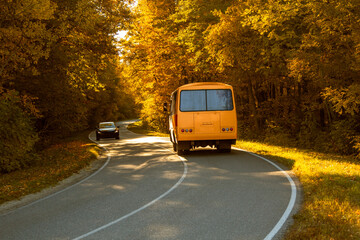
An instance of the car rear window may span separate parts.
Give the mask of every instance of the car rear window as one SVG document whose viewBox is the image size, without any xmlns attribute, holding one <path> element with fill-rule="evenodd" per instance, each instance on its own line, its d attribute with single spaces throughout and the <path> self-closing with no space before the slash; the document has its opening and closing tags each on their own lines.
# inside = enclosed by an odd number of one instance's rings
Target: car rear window
<svg viewBox="0 0 360 240">
<path fill-rule="evenodd" d="M 110 128 L 115 127 L 114 123 L 100 123 L 99 126 L 101 128 Z"/>
</svg>

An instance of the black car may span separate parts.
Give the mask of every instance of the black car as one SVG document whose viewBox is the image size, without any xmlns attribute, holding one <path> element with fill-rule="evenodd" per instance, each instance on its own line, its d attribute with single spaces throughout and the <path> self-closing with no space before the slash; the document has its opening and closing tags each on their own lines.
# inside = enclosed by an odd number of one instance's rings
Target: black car
<svg viewBox="0 0 360 240">
<path fill-rule="evenodd" d="M 114 122 L 103 122 L 99 123 L 99 127 L 96 130 L 96 139 L 97 141 L 101 139 L 102 138 L 112 138 L 119 139 L 119 131 L 118 127 L 116 127 Z"/>
</svg>

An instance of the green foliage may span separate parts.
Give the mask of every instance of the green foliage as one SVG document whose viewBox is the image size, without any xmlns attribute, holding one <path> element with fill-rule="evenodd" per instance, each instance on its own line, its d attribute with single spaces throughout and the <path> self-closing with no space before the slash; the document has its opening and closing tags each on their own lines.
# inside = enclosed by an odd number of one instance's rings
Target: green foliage
<svg viewBox="0 0 360 240">
<path fill-rule="evenodd" d="M 0 134 L 1 138 L 0 145 L 0 150 L 1 154 L 0 159 L 0 171 L 1 173 L 13 171 L 27 166 L 32 161 L 35 156 L 30 154 L 32 151 L 34 145 L 38 139 L 37 133 L 35 132 L 32 121 L 29 114 L 25 112 L 22 108 L 21 100 L 17 92 L 13 91 L 7 92 L 0 92 Z"/>
</svg>

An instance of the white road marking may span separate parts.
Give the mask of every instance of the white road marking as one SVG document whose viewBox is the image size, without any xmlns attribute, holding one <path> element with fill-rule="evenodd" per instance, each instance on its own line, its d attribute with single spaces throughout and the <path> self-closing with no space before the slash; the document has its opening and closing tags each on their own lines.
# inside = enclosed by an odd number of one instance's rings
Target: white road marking
<svg viewBox="0 0 360 240">
<path fill-rule="evenodd" d="M 241 151 L 246 152 L 263 160 L 267 162 L 272 165 L 284 174 L 290 183 L 291 187 L 291 196 L 287 207 L 285 211 L 280 219 L 268 235 L 263 240 L 271 240 L 278 232 L 284 224 L 290 215 L 294 207 L 296 199 L 296 194 L 297 190 L 294 182 L 287 172 L 277 165 L 271 161 L 254 153 L 241 149 L 232 147 L 233 149 Z M 178 156 L 183 163 L 184 167 L 184 171 L 182 176 L 175 185 L 174 185 L 167 191 L 155 199 L 141 207 L 109 223 L 87 233 L 73 239 L 74 240 L 82 239 L 102 230 L 111 226 L 143 210 L 152 205 L 166 196 L 179 186 L 183 181 L 186 177 L 188 169 L 185 158 Z M 37 203 L 50 198 L 68 190 L 84 182 L 98 174 L 102 170 L 106 167 L 111 159 L 110 155 L 108 155 L 107 160 L 103 166 L 94 173 L 86 178 L 62 190 L 33 202 L 29 204 L 16 209 L 16 210 L 7 213 L 0 216 L 4 216 L 15 211 L 31 206 Z M 95 142 L 95 141 L 91 139 L 89 133 L 89 139 Z M 104 148 L 106 151 L 108 149 Z"/>
<path fill-rule="evenodd" d="M 296 196 L 296 186 L 294 182 L 287 172 L 277 165 L 271 161 L 265 158 L 253 153 L 247 151 L 242 149 L 232 148 L 241 151 L 246 152 L 263 160 L 267 162 L 272 165 L 284 174 L 290 183 L 291 187 L 291 196 L 287 207 L 285 211 L 280 219 L 268 235 L 263 240 L 271 240 L 278 232 L 284 224 L 288 218 L 295 204 Z M 166 196 L 175 189 L 182 183 L 185 178 L 187 174 L 187 165 L 184 158 L 180 156 L 178 156 L 182 161 L 184 165 L 184 171 L 182 176 L 176 184 L 166 192 L 161 195 L 157 198 L 148 203 L 141 207 L 109 223 L 91 231 L 78 237 L 72 240 L 77 240 L 85 238 L 91 235 L 107 228 L 143 210 L 152 205 Z"/>
<path fill-rule="evenodd" d="M 264 239 L 265 240 L 271 240 L 278 232 L 284 224 L 290 215 L 294 207 L 296 198 L 296 191 L 297 193 L 296 185 L 292 179 L 286 171 L 285 171 L 280 167 L 271 161 L 263 157 L 251 152 L 242 149 L 236 148 L 233 147 L 233 149 L 245 152 L 257 157 L 267 162 L 272 165 L 283 173 L 286 177 L 290 183 L 291 187 L 291 196 L 287 207 L 285 211 L 280 219 L 271 231 Z"/>
<path fill-rule="evenodd" d="M 109 227 L 133 215 L 147 208 L 152 205 L 166 196 L 179 186 L 183 181 L 185 178 L 187 174 L 187 165 L 185 161 L 186 159 L 180 156 L 178 156 L 181 160 L 183 163 L 184 167 L 184 171 L 182 176 L 175 185 L 174 185 L 167 191 L 155 199 L 139 208 L 107 224 L 100 227 L 80 236 L 73 239 L 73 240 L 77 240 L 85 238 L 91 235 Z"/>
</svg>

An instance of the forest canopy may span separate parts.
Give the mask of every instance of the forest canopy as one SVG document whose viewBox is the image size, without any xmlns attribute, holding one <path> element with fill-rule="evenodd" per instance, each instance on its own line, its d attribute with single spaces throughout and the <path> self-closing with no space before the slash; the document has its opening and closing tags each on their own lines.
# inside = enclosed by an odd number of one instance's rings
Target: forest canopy
<svg viewBox="0 0 360 240">
<path fill-rule="evenodd" d="M 136 101 L 142 105 L 141 117 L 147 125 L 157 130 L 166 131 L 167 116 L 162 112 L 162 103 L 169 101 L 170 93 L 181 85 L 194 82 L 217 81 L 231 84 L 235 88 L 239 125 L 239 136 L 244 139 L 264 139 L 268 142 L 315 149 L 325 151 L 359 155 L 360 151 L 360 17 L 360 2 L 356 0 L 240 0 L 180 0 L 176 1 L 154 0 L 139 0 L 134 13 L 127 39 L 122 42 L 122 56 L 125 75 L 136 95 Z"/>
<path fill-rule="evenodd" d="M 147 126 L 159 131 L 167 131 L 167 114 L 162 111 L 162 104 L 169 101 L 171 92 L 181 85 L 194 82 L 216 81 L 231 84 L 235 89 L 239 128 L 239 137 L 243 139 L 261 139 L 271 143 L 360 156 L 360 0 L 158 0 L 6 0 L 0 2 L 0 114 L 1 150 L 0 172 L 13 171 L 29 163 L 24 160 L 34 149 L 45 145 L 53 139 L 95 126 L 99 121 L 111 121 L 134 116 L 138 113 Z M 115 34 L 124 30 L 128 32 L 126 37 L 118 41 Z"/>
<path fill-rule="evenodd" d="M 29 156 L 34 149 L 51 143 L 54 139 L 68 136 L 72 133 L 92 127 L 99 121 L 113 121 L 133 115 L 134 104 L 129 95 L 125 90 L 125 81 L 122 76 L 122 71 L 115 37 L 117 32 L 128 27 L 130 20 L 130 1 L 96 0 L 6 0 L 0 2 L 0 110 L 1 154 L 0 165 L 0 172 L 9 172 L 23 167 L 29 164 Z"/>
</svg>

